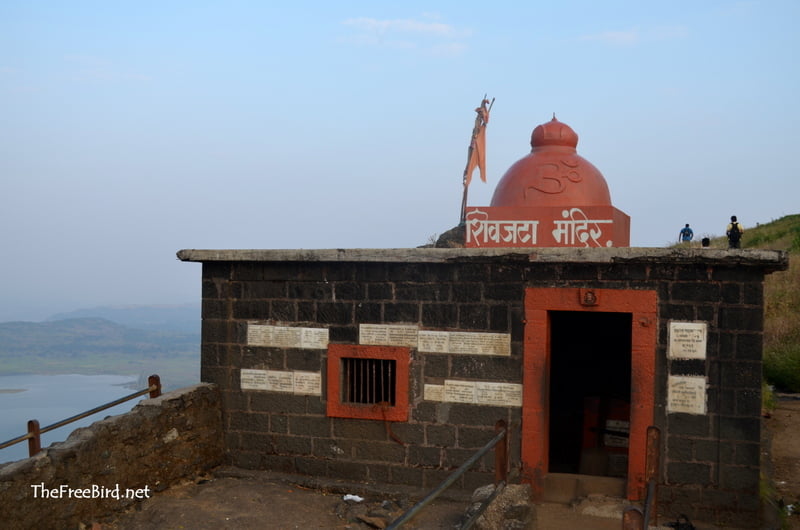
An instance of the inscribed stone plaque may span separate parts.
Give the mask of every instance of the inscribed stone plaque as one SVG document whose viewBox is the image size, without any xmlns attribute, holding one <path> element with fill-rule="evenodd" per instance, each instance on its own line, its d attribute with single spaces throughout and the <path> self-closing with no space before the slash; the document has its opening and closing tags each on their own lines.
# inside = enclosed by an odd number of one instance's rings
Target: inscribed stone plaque
<svg viewBox="0 0 800 530">
<path fill-rule="evenodd" d="M 321 374 L 318 372 L 295 371 L 293 380 L 294 386 L 294 393 L 300 395 L 321 395 Z"/>
<path fill-rule="evenodd" d="M 261 325 L 248 323 L 247 330 L 247 343 L 250 345 L 269 345 L 271 341 L 271 330 L 272 326 Z"/>
<path fill-rule="evenodd" d="M 705 377 L 682 376 L 669 376 L 668 383 L 668 392 L 667 413 L 706 414 L 706 381 Z"/>
<path fill-rule="evenodd" d="M 278 392 L 286 392 L 291 393 L 294 391 L 293 386 L 293 373 L 286 371 L 267 371 L 268 390 Z"/>
<path fill-rule="evenodd" d="M 444 385 L 426 384 L 424 386 L 424 399 L 428 401 L 444 401 Z"/>
<path fill-rule="evenodd" d="M 476 403 L 482 405 L 488 405 L 508 407 L 518 407 L 522 405 L 522 385 L 510 383 L 482 382 L 476 382 Z"/>
<path fill-rule="evenodd" d="M 444 400 L 448 402 L 467 403 L 475 403 L 475 382 L 446 380 L 444 386 Z"/>
<path fill-rule="evenodd" d="M 669 323 L 669 340 L 668 357 L 680 359 L 706 359 L 707 335 L 707 322 L 683 322 L 673 321 Z"/>
<path fill-rule="evenodd" d="M 396 325 L 374 324 L 359 324 L 359 343 L 365 345 L 375 345 L 398 346 L 416 348 L 418 339 L 418 327 L 414 325 Z"/>
<path fill-rule="evenodd" d="M 418 349 L 420 352 L 437 353 L 445 353 L 449 352 L 449 332 L 443 331 L 428 331 L 420 330 L 418 340 Z"/>
<path fill-rule="evenodd" d="M 450 332 L 449 347 L 451 353 L 483 355 L 491 355 L 510 356 L 510 334 L 494 333 L 456 332 Z"/>
<path fill-rule="evenodd" d="M 267 370 L 247 369 L 240 369 L 240 388 L 243 390 L 268 390 L 267 377 Z"/>
<path fill-rule="evenodd" d="M 325 328 L 310 328 L 267 325 L 248 323 L 247 332 L 247 344 L 255 346 L 310 349 L 327 349 L 329 330 Z"/>
<path fill-rule="evenodd" d="M 302 345 L 302 333 L 300 328 L 275 326 L 272 330 L 271 342 L 270 346 L 285 348 L 300 348 Z"/>
<path fill-rule="evenodd" d="M 299 328 L 302 330 L 301 341 L 301 347 L 304 349 L 327 349 L 329 340 L 329 332 L 328 328 Z"/>
</svg>

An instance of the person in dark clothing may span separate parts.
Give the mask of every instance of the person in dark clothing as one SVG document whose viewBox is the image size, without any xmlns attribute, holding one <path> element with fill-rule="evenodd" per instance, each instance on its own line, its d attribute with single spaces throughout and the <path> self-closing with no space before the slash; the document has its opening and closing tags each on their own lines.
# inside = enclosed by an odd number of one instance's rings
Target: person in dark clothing
<svg viewBox="0 0 800 530">
<path fill-rule="evenodd" d="M 744 231 L 740 224 L 737 220 L 737 216 L 731 216 L 731 222 L 727 226 L 726 231 L 726 235 L 728 239 L 729 245 L 729 249 L 737 249 L 742 248 L 740 244 L 742 235 Z"/>
</svg>

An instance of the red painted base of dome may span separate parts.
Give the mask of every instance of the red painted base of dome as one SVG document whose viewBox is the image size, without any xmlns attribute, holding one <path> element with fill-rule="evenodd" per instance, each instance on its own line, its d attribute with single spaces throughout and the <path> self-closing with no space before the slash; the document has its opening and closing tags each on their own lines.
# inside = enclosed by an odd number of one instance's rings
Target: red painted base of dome
<svg viewBox="0 0 800 530">
<path fill-rule="evenodd" d="M 465 246 L 469 248 L 495 247 L 629 247 L 630 219 L 627 214 L 611 206 L 549 207 L 493 207 L 468 207 L 466 214 L 466 235 Z"/>
</svg>

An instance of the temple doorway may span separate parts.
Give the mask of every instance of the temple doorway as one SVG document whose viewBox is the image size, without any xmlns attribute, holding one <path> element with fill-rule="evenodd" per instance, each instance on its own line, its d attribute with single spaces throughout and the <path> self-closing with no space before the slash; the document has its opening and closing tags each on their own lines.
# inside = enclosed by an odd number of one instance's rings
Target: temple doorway
<svg viewBox="0 0 800 530">
<path fill-rule="evenodd" d="M 647 429 L 654 422 L 655 364 L 657 341 L 657 295 L 655 291 L 572 288 L 527 288 L 525 296 L 525 323 L 521 457 L 524 479 L 531 484 L 534 497 L 543 498 L 548 476 L 571 475 L 613 477 L 624 482 L 622 489 L 629 500 L 643 499 L 645 487 L 645 461 Z"/>
<path fill-rule="evenodd" d="M 630 417 L 631 363 L 631 313 L 553 311 L 550 315 L 550 411 L 548 472 L 621 477 L 627 476 Z"/>
</svg>

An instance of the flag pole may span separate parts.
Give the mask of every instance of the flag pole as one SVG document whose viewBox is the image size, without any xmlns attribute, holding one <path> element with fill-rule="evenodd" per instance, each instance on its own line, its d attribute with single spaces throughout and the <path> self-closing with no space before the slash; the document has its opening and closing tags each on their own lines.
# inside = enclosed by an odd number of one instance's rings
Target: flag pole
<svg viewBox="0 0 800 530">
<path fill-rule="evenodd" d="M 486 127 L 489 115 L 495 100 L 495 97 L 489 102 L 485 93 L 479 108 L 474 109 L 477 113 L 468 151 L 468 159 L 462 178 L 463 192 L 459 225 L 464 225 L 466 221 L 466 211 L 468 195 L 468 189 L 471 179 L 471 174 L 478 165 L 474 158 L 477 138 Z M 478 153 L 478 158 L 483 157 L 485 162 L 485 153 Z M 482 173 L 482 178 L 485 182 L 485 177 Z M 485 103 L 489 103 L 488 109 Z"/>
</svg>

